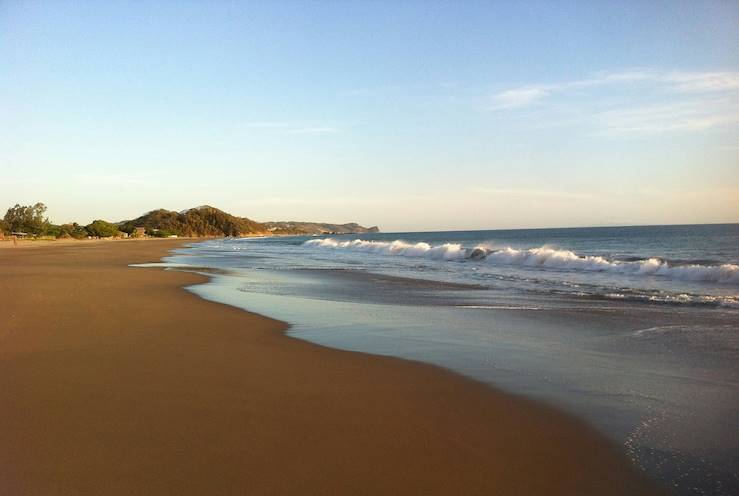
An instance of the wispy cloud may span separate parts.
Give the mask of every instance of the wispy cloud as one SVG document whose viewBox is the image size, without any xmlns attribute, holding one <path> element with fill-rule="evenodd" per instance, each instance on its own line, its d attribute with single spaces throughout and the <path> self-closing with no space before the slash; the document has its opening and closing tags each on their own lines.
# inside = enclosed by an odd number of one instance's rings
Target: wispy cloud
<svg viewBox="0 0 739 496">
<path fill-rule="evenodd" d="M 491 110 L 509 109 L 527 106 L 549 95 L 549 90 L 544 87 L 533 87 L 524 87 L 503 91 L 493 95 L 493 102 L 491 106 Z"/>
<path fill-rule="evenodd" d="M 671 84 L 673 89 L 677 91 L 688 92 L 716 92 L 739 91 L 739 72 L 674 72 L 663 75 L 661 81 Z"/>
<path fill-rule="evenodd" d="M 608 73 L 601 73 L 589 78 L 548 84 L 531 84 L 507 89 L 494 93 L 491 97 L 490 110 L 499 110 L 522 107 L 539 102 L 546 97 L 572 92 L 579 89 L 598 86 L 649 83 L 655 84 L 668 91 L 702 93 L 729 92 L 739 91 L 739 71 L 711 72 L 686 72 L 674 71 L 670 72 L 649 70 L 632 70 L 627 71 Z"/>
<path fill-rule="evenodd" d="M 696 101 L 682 101 L 663 104 L 647 105 L 603 112 L 597 115 L 597 120 L 606 134 L 623 134 L 627 135 L 642 134 L 650 134 L 679 131 L 702 131 L 718 127 L 739 124 L 739 102 L 728 100 L 719 100 L 709 101 L 700 100 Z"/>
<path fill-rule="evenodd" d="M 640 81 L 648 78 L 647 73 L 639 71 L 630 71 L 618 73 L 604 74 L 585 79 L 567 81 L 558 83 L 525 85 L 497 92 L 492 95 L 490 109 L 499 110 L 524 107 L 540 101 L 546 97 L 574 89 L 607 84 Z"/>
<path fill-rule="evenodd" d="M 551 110 L 550 118 L 542 119 L 540 114 L 538 120 L 550 124 L 563 119 L 572 125 L 572 119 L 566 116 L 578 115 L 577 124 L 593 126 L 593 135 L 610 135 L 631 136 L 673 132 L 702 131 L 739 124 L 739 71 L 688 72 L 640 69 L 618 72 L 600 73 L 588 78 L 549 84 L 531 84 L 503 90 L 492 95 L 488 109 L 497 112 L 512 112 L 536 106 L 539 111 Z"/>
</svg>

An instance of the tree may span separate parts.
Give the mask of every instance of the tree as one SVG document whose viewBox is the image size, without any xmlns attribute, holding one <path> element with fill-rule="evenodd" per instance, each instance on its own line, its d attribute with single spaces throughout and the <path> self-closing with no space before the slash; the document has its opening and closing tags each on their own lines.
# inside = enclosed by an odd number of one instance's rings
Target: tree
<svg viewBox="0 0 739 496">
<path fill-rule="evenodd" d="M 62 237 L 63 233 L 62 228 L 62 226 L 51 224 L 49 224 L 49 225 L 45 231 L 45 235 L 47 236 L 51 236 L 57 238 Z"/>
<path fill-rule="evenodd" d="M 123 223 L 118 226 L 118 229 L 122 232 L 126 233 L 132 236 L 135 234 L 136 228 L 134 224 L 132 222 L 128 221 Z"/>
<path fill-rule="evenodd" d="M 25 232 L 37 235 L 41 235 L 45 233 L 50 224 L 48 220 L 44 215 L 47 209 L 45 205 L 39 202 L 31 206 L 22 206 L 17 204 L 13 207 L 8 209 L 4 217 L 4 221 L 11 232 Z"/>
<path fill-rule="evenodd" d="M 81 239 L 85 238 L 89 235 L 85 227 L 81 226 L 75 222 L 70 224 L 65 224 L 60 227 L 60 233 L 58 237 L 71 237 L 77 239 Z"/>
<path fill-rule="evenodd" d="M 118 229 L 117 225 L 108 222 L 103 220 L 95 220 L 90 224 L 84 227 L 91 236 L 104 237 L 109 237 L 114 236 L 118 233 Z"/>
</svg>

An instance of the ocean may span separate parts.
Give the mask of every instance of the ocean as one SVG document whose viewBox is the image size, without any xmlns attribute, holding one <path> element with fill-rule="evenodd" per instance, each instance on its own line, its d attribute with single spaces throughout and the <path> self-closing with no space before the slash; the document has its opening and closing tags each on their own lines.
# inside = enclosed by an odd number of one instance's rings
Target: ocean
<svg viewBox="0 0 739 496">
<path fill-rule="evenodd" d="M 289 335 L 331 347 L 405 358 L 435 364 L 509 392 L 542 401 L 580 417 L 619 444 L 634 463 L 678 495 L 739 495 L 739 224 L 471 231 L 219 239 L 190 244 L 163 261 L 170 268 L 208 273 L 212 281 L 188 288 L 199 296 L 290 322 Z"/>
</svg>

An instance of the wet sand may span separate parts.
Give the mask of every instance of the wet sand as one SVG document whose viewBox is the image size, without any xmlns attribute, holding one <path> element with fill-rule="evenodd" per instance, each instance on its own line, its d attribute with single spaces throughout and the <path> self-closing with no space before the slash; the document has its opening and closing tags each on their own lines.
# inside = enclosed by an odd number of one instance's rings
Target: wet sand
<svg viewBox="0 0 739 496">
<path fill-rule="evenodd" d="M 155 262 L 183 240 L 47 243 L 40 249 L 0 249 L 0 495 L 85 495 L 376 494 L 622 495 L 654 494 L 620 451 L 579 421 L 546 407 L 489 388 L 436 367 L 395 359 L 329 349 L 284 336 L 286 324 L 198 298 L 181 287 L 203 281 L 202 275 L 127 266 L 131 263 Z"/>
</svg>

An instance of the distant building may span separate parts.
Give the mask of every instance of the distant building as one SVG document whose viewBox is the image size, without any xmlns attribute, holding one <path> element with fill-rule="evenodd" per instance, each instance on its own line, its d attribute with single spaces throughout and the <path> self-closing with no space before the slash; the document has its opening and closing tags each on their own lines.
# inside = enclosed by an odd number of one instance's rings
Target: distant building
<svg viewBox="0 0 739 496">
<path fill-rule="evenodd" d="M 133 237 L 145 237 L 146 235 L 146 228 L 144 227 L 134 227 Z"/>
</svg>

